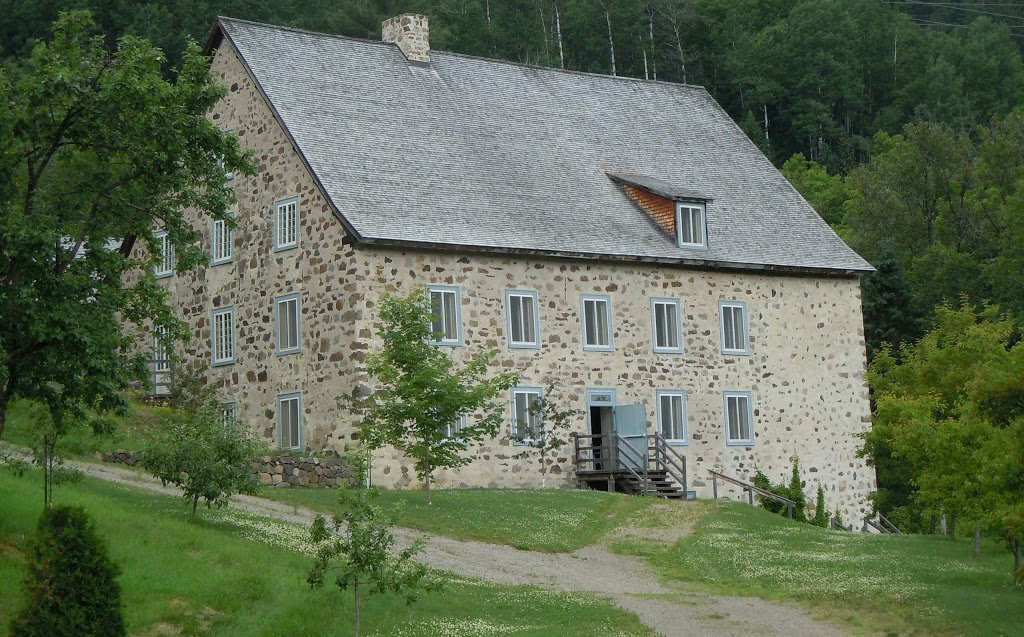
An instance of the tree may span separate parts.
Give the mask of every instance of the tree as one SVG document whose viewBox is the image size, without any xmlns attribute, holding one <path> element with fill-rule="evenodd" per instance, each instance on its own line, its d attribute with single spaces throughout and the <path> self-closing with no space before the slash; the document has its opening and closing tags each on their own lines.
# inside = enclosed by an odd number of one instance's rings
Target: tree
<svg viewBox="0 0 1024 637">
<path fill-rule="evenodd" d="M 172 81 L 161 78 L 162 53 L 143 40 L 125 35 L 110 53 L 100 37 L 90 37 L 94 25 L 87 12 L 61 14 L 50 42 L 37 42 L 30 58 L 0 78 L 0 434 L 4 431 L 6 408 L 15 397 L 40 401 L 52 411 L 57 436 L 81 422 L 102 423 L 91 416 L 126 408 L 124 392 L 133 378 L 144 377 L 143 359 L 129 330 L 122 330 L 122 322 L 139 325 L 149 321 L 168 329 L 172 339 L 184 336 L 182 325 L 172 317 L 165 292 L 156 284 L 149 267 L 162 253 L 156 232 L 163 229 L 176 254 L 176 268 L 182 272 L 206 260 L 197 230 L 186 222 L 183 211 L 188 208 L 224 220 L 234 195 L 223 179 L 225 170 L 250 174 L 253 169 L 233 136 L 217 128 L 205 115 L 225 91 L 215 84 L 198 45 L 190 44 Z M 147 247 L 152 260 L 130 258 L 131 248 L 136 239 Z"/>
<path fill-rule="evenodd" d="M 868 380 L 875 393 L 874 427 L 865 436 L 864 454 L 873 460 L 882 455 L 899 462 L 909 476 L 903 478 L 911 487 L 907 507 L 924 517 L 935 517 L 941 513 L 974 522 L 1006 538 L 1015 561 L 1014 571 L 1021 569 L 1021 546 L 1024 541 L 1024 400 L 1024 350 L 1013 322 L 989 305 L 978 311 L 964 298 L 960 309 L 945 305 L 936 310 L 935 327 L 918 342 L 902 347 L 899 362 L 887 347 L 882 350 L 869 367 Z"/>
<path fill-rule="evenodd" d="M 32 545 L 25 582 L 26 592 L 25 607 L 12 619 L 11 637 L 118 637 L 126 634 L 122 611 L 119 586 L 116 580 L 120 570 L 109 558 L 106 547 L 84 510 L 77 507 L 60 506 L 44 509 Z"/>
<path fill-rule="evenodd" d="M 184 497 L 192 502 L 190 521 L 194 522 L 198 503 L 201 497 L 208 505 L 224 506 L 235 493 L 255 493 L 256 484 L 251 475 L 252 465 L 263 453 L 263 445 L 250 437 L 243 423 L 224 423 L 219 406 L 207 403 L 194 417 L 187 418 L 185 422 L 173 424 L 142 451 L 141 465 L 166 484 L 171 484 L 182 488 Z"/>
<path fill-rule="evenodd" d="M 354 606 L 354 636 L 359 637 L 361 589 L 365 595 L 390 592 L 404 596 L 408 605 L 416 600 L 420 590 L 436 591 L 440 589 L 440 583 L 428 579 L 428 571 L 424 565 L 413 562 L 412 558 L 422 550 L 424 543 L 420 538 L 406 548 L 396 552 L 391 523 L 378 506 L 372 503 L 378 492 L 374 489 L 364 488 L 366 461 L 350 456 L 349 460 L 357 475 L 356 486 L 343 490 L 341 496 L 341 513 L 333 517 L 330 528 L 322 514 L 315 517 L 310 534 L 312 542 L 318 546 L 314 564 L 306 579 L 312 588 L 323 588 L 327 571 L 337 571 L 335 582 L 341 590 L 352 589 Z"/>
<path fill-rule="evenodd" d="M 496 398 L 518 382 L 518 373 L 505 372 L 486 378 L 493 351 L 478 352 L 458 370 L 447 350 L 431 343 L 434 334 L 431 330 L 441 308 L 431 308 L 424 290 L 419 289 L 402 298 L 384 294 L 379 303 L 381 348 L 367 357 L 367 371 L 380 385 L 380 389 L 369 396 L 355 398 L 353 408 L 363 417 L 360 426 L 361 438 L 370 450 L 389 444 L 414 459 L 417 473 L 425 485 L 427 504 L 431 503 L 430 489 L 433 471 L 438 468 L 458 468 L 473 460 L 467 452 L 467 445 L 497 434 L 503 419 L 503 404 Z M 479 413 L 474 423 L 461 424 L 464 415 Z"/>
<path fill-rule="evenodd" d="M 552 382 L 541 396 L 529 409 L 531 420 L 537 424 L 536 431 L 523 433 L 518 441 L 530 450 L 516 454 L 516 458 L 524 458 L 536 453 L 541 466 L 541 488 L 545 488 L 549 462 L 548 457 L 555 454 L 569 442 L 568 431 L 572 428 L 574 420 L 584 416 L 583 410 L 569 408 L 563 409 L 552 397 L 556 387 Z"/>
</svg>

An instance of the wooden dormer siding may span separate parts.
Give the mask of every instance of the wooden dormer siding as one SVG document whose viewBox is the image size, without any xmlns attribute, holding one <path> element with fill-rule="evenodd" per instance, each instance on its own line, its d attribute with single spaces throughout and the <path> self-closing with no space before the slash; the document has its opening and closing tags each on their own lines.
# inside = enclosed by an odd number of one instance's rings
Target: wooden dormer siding
<svg viewBox="0 0 1024 637">
<path fill-rule="evenodd" d="M 636 203 L 654 220 L 661 230 L 672 237 L 676 237 L 676 205 L 674 201 L 668 198 L 629 184 L 620 184 L 627 195 Z"/>
</svg>

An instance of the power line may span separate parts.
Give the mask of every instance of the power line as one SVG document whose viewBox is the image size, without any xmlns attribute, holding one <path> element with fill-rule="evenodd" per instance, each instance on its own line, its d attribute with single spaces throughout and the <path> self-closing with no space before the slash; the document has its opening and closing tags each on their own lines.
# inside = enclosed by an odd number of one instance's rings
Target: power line
<svg viewBox="0 0 1024 637">
<path fill-rule="evenodd" d="M 991 12 L 978 9 L 969 8 L 961 6 L 956 6 L 964 3 L 953 3 L 941 2 L 937 3 L 927 2 L 920 0 L 888 0 L 887 4 L 902 4 L 917 5 L 937 8 L 941 8 L 978 14 L 988 16 L 1006 18 L 1017 20 L 1024 20 L 1024 16 Z M 1007 4 L 999 6 L 1019 6 L 1021 5 Z"/>
</svg>

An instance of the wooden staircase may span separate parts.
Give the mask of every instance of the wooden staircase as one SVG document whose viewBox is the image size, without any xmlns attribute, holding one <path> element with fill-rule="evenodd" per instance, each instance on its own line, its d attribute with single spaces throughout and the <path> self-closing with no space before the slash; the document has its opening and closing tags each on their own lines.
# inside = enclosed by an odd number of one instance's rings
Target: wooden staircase
<svg viewBox="0 0 1024 637">
<path fill-rule="evenodd" d="M 602 435 L 588 435 L 574 434 L 576 472 L 581 488 L 586 488 L 679 500 L 686 499 L 686 459 L 669 446 L 663 436 L 658 433 L 641 436 L 642 445 L 635 439 L 629 440 L 614 433 Z"/>
</svg>

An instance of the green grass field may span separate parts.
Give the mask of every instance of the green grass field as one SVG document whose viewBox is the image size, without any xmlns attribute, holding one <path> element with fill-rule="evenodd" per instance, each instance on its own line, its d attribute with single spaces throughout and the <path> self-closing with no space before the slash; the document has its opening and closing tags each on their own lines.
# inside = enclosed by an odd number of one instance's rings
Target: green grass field
<svg viewBox="0 0 1024 637">
<path fill-rule="evenodd" d="M 307 551 L 305 528 L 249 515 L 233 509 L 201 511 L 201 521 L 193 526 L 187 522 L 188 510 L 181 498 L 154 495 L 85 478 L 80 484 L 58 486 L 55 502 L 81 505 L 89 512 L 123 573 L 120 579 L 129 634 L 144 637 L 168 635 L 268 636 L 295 635 L 351 635 L 352 607 L 350 595 L 332 587 L 312 592 L 304 580 L 312 560 Z M 450 635 L 510 634 L 540 636 L 651 636 L 634 617 L 587 596 L 549 592 L 523 587 L 499 587 L 454 580 L 440 593 L 426 594 L 412 607 L 392 596 L 370 597 L 363 605 L 363 635 L 408 637 Z M 21 478 L 0 471 L 0 600 L 0 635 L 7 635 L 11 616 L 22 603 L 21 585 L 28 543 L 41 509 L 41 488 L 35 471 Z"/>
<path fill-rule="evenodd" d="M 992 542 L 985 543 L 981 558 L 973 559 L 971 542 L 926 536 L 885 536 L 830 531 L 795 522 L 741 503 L 699 502 L 705 513 L 694 534 L 673 546 L 625 540 L 614 547 L 621 552 L 643 555 L 665 579 L 695 583 L 720 593 L 797 600 L 816 609 L 820 614 L 872 633 L 891 635 L 968 635 L 980 637 L 1017 636 L 1024 634 L 1024 589 L 1014 587 L 1011 572 L 1012 559 L 1008 551 Z"/>
<path fill-rule="evenodd" d="M 433 505 L 426 505 L 424 492 L 417 490 L 395 491 L 382 490 L 377 502 L 392 512 L 397 525 L 464 540 L 472 540 L 509 545 L 522 549 L 550 552 L 569 552 L 597 542 L 604 533 L 652 504 L 654 500 L 593 491 L 561 490 L 438 489 L 432 492 Z M 288 489 L 266 488 L 261 491 L 260 496 L 330 514 L 337 509 L 338 495 L 327 489 Z"/>
</svg>

